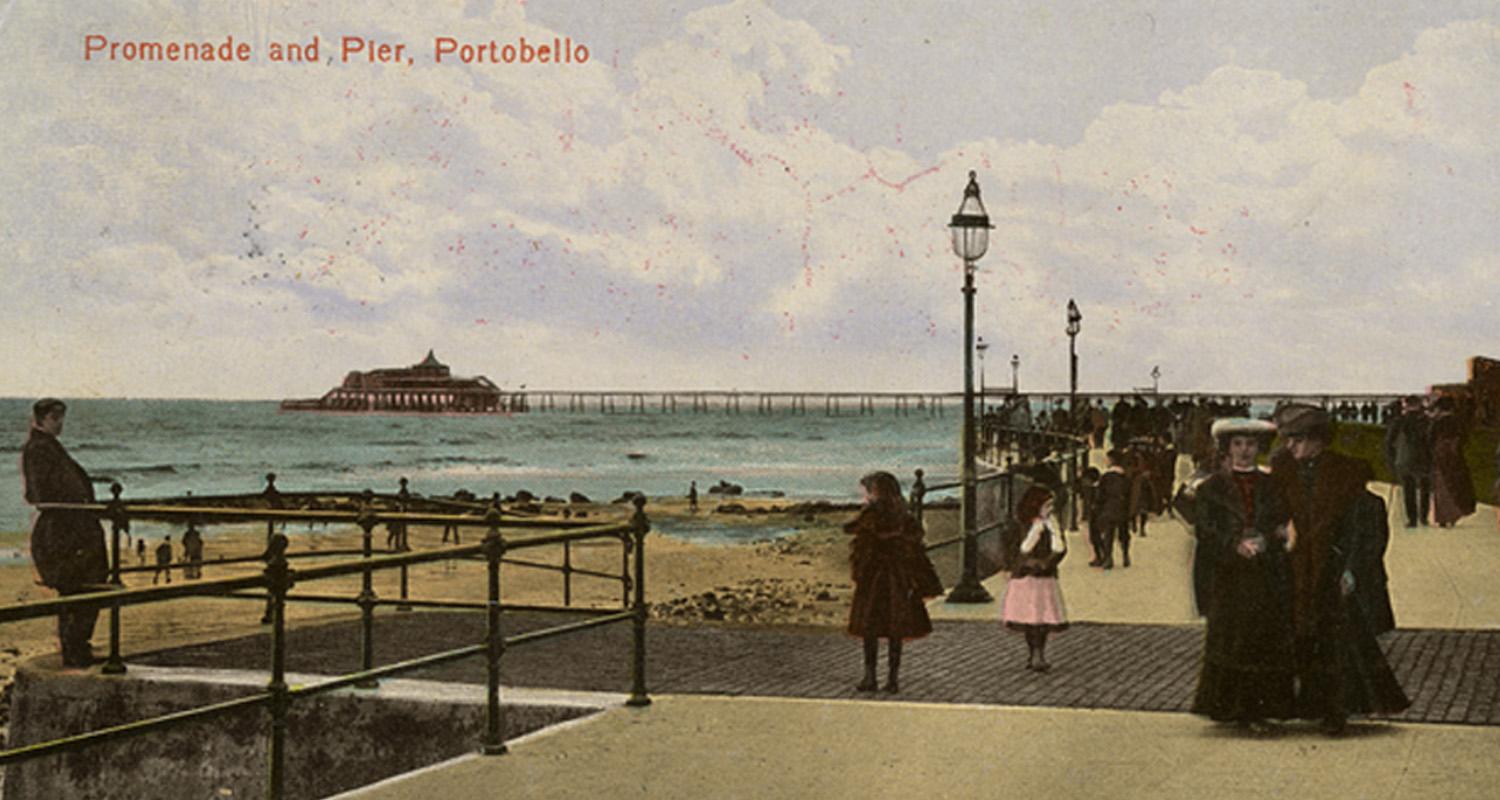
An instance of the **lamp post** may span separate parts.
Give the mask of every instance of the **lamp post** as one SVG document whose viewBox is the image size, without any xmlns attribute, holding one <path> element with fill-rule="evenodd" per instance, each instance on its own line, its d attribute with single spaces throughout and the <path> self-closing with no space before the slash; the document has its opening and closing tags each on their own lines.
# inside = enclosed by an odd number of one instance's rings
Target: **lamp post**
<svg viewBox="0 0 1500 800">
<path fill-rule="evenodd" d="M 1078 375 L 1078 358 L 1076 352 L 1076 337 L 1081 330 L 1082 315 L 1074 300 L 1070 299 L 1067 308 L 1067 325 L 1066 330 L 1070 343 L 1070 375 L 1069 416 L 1070 422 L 1075 426 L 1077 425 L 1076 412 L 1076 402 Z"/>
<path fill-rule="evenodd" d="M 1159 365 L 1154 367 L 1150 374 L 1153 379 L 1153 394 L 1159 394 L 1159 379 L 1161 375 Z"/>
<path fill-rule="evenodd" d="M 952 217 L 950 225 L 953 250 L 964 262 L 964 402 L 962 426 L 961 507 L 963 538 L 963 571 L 959 584 L 947 595 L 947 602 L 989 602 L 993 599 L 980 582 L 977 575 L 977 479 L 973 381 L 975 262 L 987 252 L 989 232 L 993 227 L 982 203 L 976 173 L 971 170 L 961 206 Z"/>
<path fill-rule="evenodd" d="M 1076 349 L 1076 337 L 1081 330 L 1082 314 L 1074 300 L 1070 299 L 1067 306 L 1067 321 L 1066 332 L 1069 338 L 1070 348 L 1070 383 L 1068 420 L 1071 433 L 1081 429 L 1077 406 L 1078 360 Z M 1069 503 L 1069 530 L 1078 531 L 1078 509 L 1081 498 L 1081 489 L 1077 478 L 1080 467 L 1076 451 L 1070 459 L 1070 481 L 1073 485 L 1072 499 Z"/>
<path fill-rule="evenodd" d="M 1014 353 L 1010 362 L 1012 369 L 1012 396 L 1018 395 L 1018 370 L 1020 363 L 1019 355 Z"/>
</svg>

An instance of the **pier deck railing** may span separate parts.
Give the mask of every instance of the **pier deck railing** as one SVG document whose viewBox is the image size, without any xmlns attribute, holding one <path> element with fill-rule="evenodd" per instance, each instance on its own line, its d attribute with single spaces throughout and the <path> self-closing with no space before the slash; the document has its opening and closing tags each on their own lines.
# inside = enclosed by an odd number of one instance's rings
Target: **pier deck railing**
<svg viewBox="0 0 1500 800">
<path fill-rule="evenodd" d="M 1038 468 L 1057 476 L 1060 520 L 1072 531 L 1077 531 L 1083 500 L 1083 471 L 1087 468 L 1089 448 L 1086 438 L 1063 433 L 1016 428 L 986 420 L 981 430 L 980 451 L 983 455 L 977 480 L 979 502 L 986 505 L 978 513 L 979 524 L 974 539 L 995 534 L 1002 535 L 1014 516 L 1017 481 L 1037 482 Z M 922 523 L 931 495 L 961 489 L 962 481 L 955 479 L 928 483 L 925 470 L 917 469 L 910 497 L 911 512 Z M 957 535 L 926 544 L 928 552 L 964 543 L 966 538 L 961 530 Z"/>
<path fill-rule="evenodd" d="M 41 504 L 39 510 L 88 512 L 112 523 L 111 584 L 85 588 L 96 591 L 0 607 L 0 624 L 49 617 L 70 609 L 109 609 L 109 654 L 100 671 L 112 675 L 127 671 L 121 655 L 120 609 L 193 597 L 238 597 L 267 601 L 267 615 L 262 621 L 271 626 L 270 678 L 265 692 L 0 751 L 0 767 L 203 720 L 247 708 L 265 708 L 268 712 L 267 798 L 283 798 L 286 784 L 286 723 L 291 702 L 351 686 L 373 688 L 379 679 L 482 655 L 487 660 L 485 728 L 479 750 L 489 755 L 505 753 L 504 713 L 499 694 L 499 664 L 505 649 L 616 622 L 633 622 L 632 688 L 626 705 L 649 706 L 645 677 L 644 547 L 649 522 L 644 511 L 645 497 L 636 496 L 630 521 L 600 524 L 573 520 L 513 519 L 493 504 L 482 515 L 381 510 L 364 493 L 360 509 L 238 508 L 213 504 L 212 498 L 174 498 L 174 502 L 122 501 L 117 483 L 109 503 Z M 266 567 L 257 574 L 125 589 L 120 573 L 140 569 L 120 567 L 120 544 L 132 520 L 196 524 L 266 522 L 269 528 L 288 522 L 356 524 L 363 533 L 362 557 L 351 561 L 292 568 L 292 559 L 312 556 L 348 555 L 348 551 L 289 552 L 285 533 L 271 532 L 265 553 L 255 558 L 205 562 L 207 565 L 263 560 Z M 287 603 L 296 601 L 355 603 L 362 612 L 362 669 L 306 686 L 288 686 L 285 675 Z M 374 608 L 388 603 L 407 607 L 467 608 L 487 611 L 487 630 L 483 642 L 378 667 L 374 666 Z M 403 579 L 401 600 L 384 600 L 374 594 L 374 572 L 463 557 L 483 560 L 487 565 L 487 600 L 481 603 L 407 598 Z M 572 574 L 617 580 L 623 585 L 619 608 L 587 608 L 588 618 L 507 637 L 500 632 L 503 610 L 582 611 L 570 603 Z M 487 533 L 480 542 L 414 552 L 375 553 L 372 532 L 380 524 L 482 527 Z M 509 564 L 564 572 L 564 606 L 502 604 L 501 565 Z M 616 540 L 622 544 L 622 568 L 619 574 L 573 568 L 569 556 L 571 544 L 587 541 Z M 355 597 L 292 594 L 293 585 L 322 579 L 362 575 L 362 591 Z M 563 566 L 508 558 L 507 553 L 561 545 L 565 549 Z M 507 531 L 527 531 L 526 537 L 507 536 Z M 209 499 L 210 505 L 188 505 L 189 501 Z"/>
</svg>

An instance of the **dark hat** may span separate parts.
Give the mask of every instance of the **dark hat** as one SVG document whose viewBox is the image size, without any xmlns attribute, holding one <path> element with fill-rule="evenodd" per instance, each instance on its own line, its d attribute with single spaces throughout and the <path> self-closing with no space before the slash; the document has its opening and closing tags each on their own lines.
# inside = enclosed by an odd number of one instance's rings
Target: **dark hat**
<svg viewBox="0 0 1500 800">
<path fill-rule="evenodd" d="M 1281 407 L 1274 416 L 1276 428 L 1282 436 L 1308 435 L 1320 430 L 1326 431 L 1330 426 L 1330 417 L 1324 409 L 1308 404 L 1294 403 Z"/>
</svg>

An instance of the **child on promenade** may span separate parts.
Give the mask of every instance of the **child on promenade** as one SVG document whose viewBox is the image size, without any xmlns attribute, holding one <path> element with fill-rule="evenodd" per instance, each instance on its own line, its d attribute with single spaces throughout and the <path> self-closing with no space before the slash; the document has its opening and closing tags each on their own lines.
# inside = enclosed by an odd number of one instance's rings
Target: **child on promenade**
<svg viewBox="0 0 1500 800">
<path fill-rule="evenodd" d="M 889 693 L 899 692 L 899 671 L 903 641 L 923 637 L 933 630 L 923 600 L 943 592 L 923 549 L 923 529 L 907 510 L 898 480 L 888 472 L 872 472 L 860 480 L 866 503 L 858 516 L 844 527 L 850 535 L 850 561 L 854 590 L 847 632 L 864 640 L 864 678 L 856 687 L 860 692 L 877 690 L 876 670 L 880 637 L 888 639 L 888 675 L 884 690 Z"/>
<path fill-rule="evenodd" d="M 1057 576 L 1057 566 L 1066 554 L 1066 539 L 1052 527 L 1053 493 L 1040 485 L 1033 485 L 1023 495 L 1017 507 L 1017 520 L 1025 533 L 1020 544 L 1019 556 L 1006 587 L 1002 607 L 1002 621 L 1010 629 L 1024 634 L 1028 648 L 1027 670 L 1046 672 L 1051 666 L 1045 658 L 1045 646 L 1049 633 L 1065 630 L 1068 626 Z"/>
</svg>

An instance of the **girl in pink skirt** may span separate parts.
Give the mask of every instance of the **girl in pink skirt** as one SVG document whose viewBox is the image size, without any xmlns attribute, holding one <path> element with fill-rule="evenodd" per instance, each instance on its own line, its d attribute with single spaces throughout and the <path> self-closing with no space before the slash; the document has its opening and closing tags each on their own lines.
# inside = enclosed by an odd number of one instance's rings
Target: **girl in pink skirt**
<svg viewBox="0 0 1500 800">
<path fill-rule="evenodd" d="M 1045 657 L 1046 638 L 1052 632 L 1065 630 L 1068 626 L 1057 577 L 1057 566 L 1066 554 L 1066 540 L 1052 525 L 1053 503 L 1052 491 L 1034 484 L 1026 491 L 1017 507 L 1017 519 L 1023 532 L 1018 559 L 1006 587 L 1002 607 L 1002 620 L 1007 627 L 1025 635 L 1029 651 L 1027 669 L 1044 673 L 1051 668 Z"/>
</svg>

